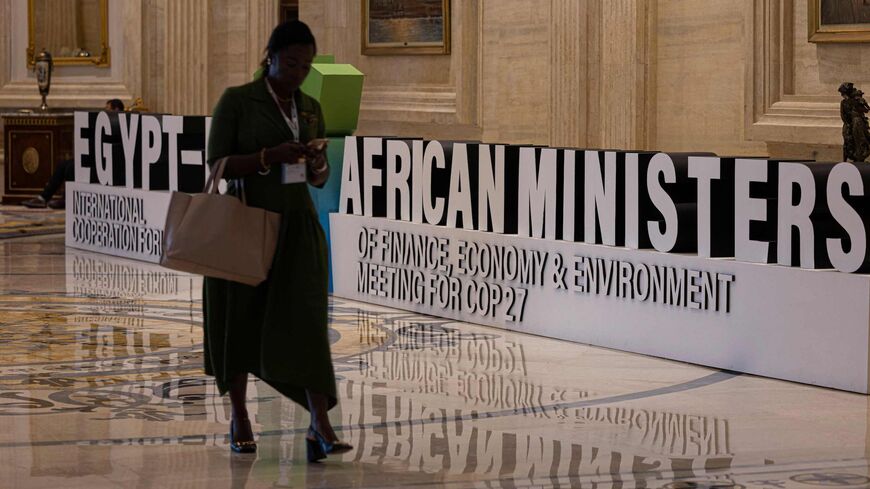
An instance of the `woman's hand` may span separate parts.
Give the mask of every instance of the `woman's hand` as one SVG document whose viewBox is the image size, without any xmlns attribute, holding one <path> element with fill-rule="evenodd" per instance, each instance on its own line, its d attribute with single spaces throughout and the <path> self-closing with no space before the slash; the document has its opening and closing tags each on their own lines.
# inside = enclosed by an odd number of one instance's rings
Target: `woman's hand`
<svg viewBox="0 0 870 489">
<path fill-rule="evenodd" d="M 296 142 L 286 142 L 267 149 L 264 156 L 265 161 L 268 166 L 281 163 L 287 163 L 291 164 L 300 162 L 300 160 L 306 159 L 306 146 Z"/>
<path fill-rule="evenodd" d="M 317 155 L 312 157 L 310 156 L 306 159 L 307 169 L 308 171 L 316 174 L 321 173 L 325 170 L 327 163 L 325 153 L 318 153 Z"/>
<path fill-rule="evenodd" d="M 307 173 L 309 176 L 309 181 L 314 185 L 322 184 L 328 176 L 327 172 L 328 168 L 326 156 L 326 147 L 328 143 L 328 139 L 315 139 L 308 142 L 305 146 L 307 153 L 306 161 L 307 167 Z"/>
<path fill-rule="evenodd" d="M 308 182 L 315 187 L 321 188 L 325 183 L 329 176 L 329 168 L 324 147 L 319 151 L 313 151 L 309 153 L 309 157 L 306 160 L 306 166 Z"/>
</svg>

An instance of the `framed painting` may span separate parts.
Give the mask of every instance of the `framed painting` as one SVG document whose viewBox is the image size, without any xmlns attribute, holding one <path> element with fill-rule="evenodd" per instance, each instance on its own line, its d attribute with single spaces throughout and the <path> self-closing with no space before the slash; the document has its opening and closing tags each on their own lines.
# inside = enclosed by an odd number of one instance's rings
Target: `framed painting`
<svg viewBox="0 0 870 489">
<path fill-rule="evenodd" d="M 808 0 L 808 41 L 813 42 L 870 42 L 870 0 Z"/>
<path fill-rule="evenodd" d="M 450 54 L 450 0 L 361 0 L 362 19 L 361 32 L 362 36 L 361 51 L 364 55 L 446 54 Z"/>
</svg>

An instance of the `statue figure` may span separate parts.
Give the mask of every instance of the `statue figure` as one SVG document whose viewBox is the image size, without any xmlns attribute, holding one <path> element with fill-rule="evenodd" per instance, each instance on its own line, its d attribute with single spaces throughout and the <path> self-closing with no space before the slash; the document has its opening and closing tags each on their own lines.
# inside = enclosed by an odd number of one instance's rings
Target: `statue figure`
<svg viewBox="0 0 870 489">
<path fill-rule="evenodd" d="M 838 90 L 843 98 L 840 105 L 840 114 L 843 121 L 843 155 L 844 161 L 863 162 L 870 156 L 870 127 L 867 115 L 870 109 L 862 91 L 854 87 L 853 83 L 845 81 Z"/>
</svg>

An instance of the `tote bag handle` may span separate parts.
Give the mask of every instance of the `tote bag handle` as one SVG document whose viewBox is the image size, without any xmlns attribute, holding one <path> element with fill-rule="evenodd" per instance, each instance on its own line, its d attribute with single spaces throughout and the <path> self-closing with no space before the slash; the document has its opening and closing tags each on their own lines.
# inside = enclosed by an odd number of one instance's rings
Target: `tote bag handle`
<svg viewBox="0 0 870 489">
<path fill-rule="evenodd" d="M 220 159 L 213 165 L 212 170 L 207 180 L 203 190 L 204 193 L 218 193 L 219 189 L 218 189 L 220 181 L 223 175 L 228 157 L 224 157 Z M 239 190 L 242 203 L 246 204 L 246 199 L 244 181 L 243 177 L 236 179 Z"/>
</svg>

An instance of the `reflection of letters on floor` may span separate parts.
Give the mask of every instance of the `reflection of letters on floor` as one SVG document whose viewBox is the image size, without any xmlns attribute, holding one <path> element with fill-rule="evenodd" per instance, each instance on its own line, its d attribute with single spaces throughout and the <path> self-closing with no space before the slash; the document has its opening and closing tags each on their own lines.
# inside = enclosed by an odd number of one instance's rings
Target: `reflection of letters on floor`
<svg viewBox="0 0 870 489">
<path fill-rule="evenodd" d="M 378 394 L 375 385 L 353 381 L 342 390 L 345 401 L 358 406 L 360 410 L 346 413 L 342 424 L 363 427 L 348 433 L 348 441 L 356 446 L 354 461 L 390 465 L 403 462 L 418 470 L 434 473 L 444 470 L 453 474 L 473 472 L 478 475 L 508 477 L 545 477 L 558 474 L 582 474 L 633 473 L 640 479 L 661 477 L 660 472 L 690 471 L 698 474 L 731 466 L 728 421 L 720 418 L 625 408 L 577 408 L 543 410 L 542 417 L 559 419 L 572 428 L 545 433 L 531 429 L 501 430 L 481 428 L 470 421 L 454 421 L 456 417 L 474 417 L 474 411 L 431 407 L 418 398 L 390 393 Z M 617 439 L 595 440 L 594 425 L 599 423 L 613 424 L 623 428 Z M 577 435 L 584 429 L 594 434 Z"/>
</svg>

